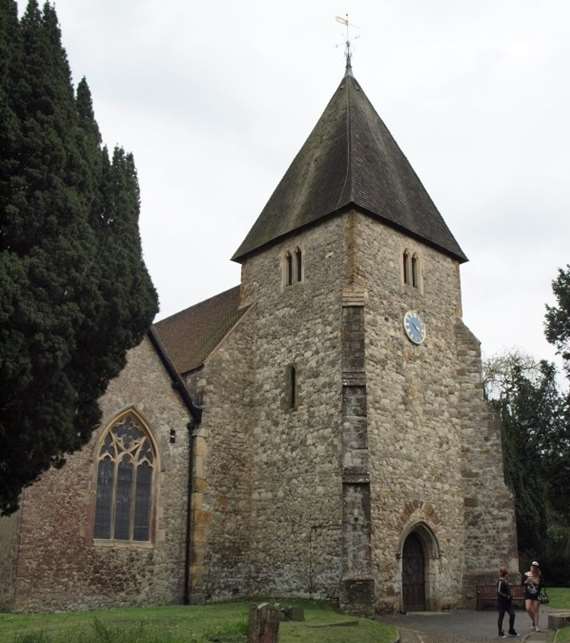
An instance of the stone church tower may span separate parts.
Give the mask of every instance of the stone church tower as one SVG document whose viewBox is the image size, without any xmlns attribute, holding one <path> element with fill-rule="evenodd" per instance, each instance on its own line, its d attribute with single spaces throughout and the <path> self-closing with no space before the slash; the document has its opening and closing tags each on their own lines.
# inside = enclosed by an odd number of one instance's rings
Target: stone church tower
<svg viewBox="0 0 570 643">
<path fill-rule="evenodd" d="M 2 567 L 13 581 L 4 601 L 9 606 L 38 606 L 33 592 L 47 594 L 71 541 L 79 553 L 76 562 L 62 561 L 69 595 L 81 606 L 183 601 L 197 602 L 260 594 L 330 597 L 351 608 L 384 611 L 472 606 L 476 582 L 493 579 L 500 564 L 518 570 L 513 500 L 504 483 L 500 431 L 483 398 L 479 342 L 461 320 L 460 264 L 467 259 L 407 160 L 354 77 L 349 65 L 336 93 L 233 258 L 242 265 L 241 285 L 159 322 L 102 400 L 106 423 L 93 437 L 92 445 L 73 457 L 62 471 L 50 472 L 28 491 L 18 521 L 0 528 L 0 538 L 12 548 Z M 154 452 L 150 519 L 143 542 L 103 531 L 97 538 L 98 497 L 101 440 L 126 411 L 151 435 Z M 56 521 L 43 512 L 41 526 L 35 518 L 46 493 L 65 496 L 75 509 L 63 539 L 57 535 Z M 136 579 L 117 589 L 96 571 L 110 561 L 115 571 L 136 569 Z M 34 529 L 52 535 L 48 562 L 37 563 L 38 547 L 24 546 Z M 181 400 L 191 412 L 191 436 L 172 441 L 177 427 L 189 417 Z M 168 376 L 182 396 L 172 399 Z M 25 578 L 30 569 L 36 569 L 33 584 Z"/>
</svg>

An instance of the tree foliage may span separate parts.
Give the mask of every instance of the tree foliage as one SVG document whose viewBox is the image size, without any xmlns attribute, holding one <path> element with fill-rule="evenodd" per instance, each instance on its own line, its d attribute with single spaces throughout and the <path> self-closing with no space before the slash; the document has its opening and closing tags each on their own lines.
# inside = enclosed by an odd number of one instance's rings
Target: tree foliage
<svg viewBox="0 0 570 643">
<path fill-rule="evenodd" d="M 556 306 L 546 306 L 545 327 L 545 332 L 547 340 L 554 345 L 565 361 L 565 367 L 570 378 L 570 264 L 568 264 L 565 269 L 559 269 L 557 277 L 552 283 L 553 292 L 556 300 Z"/>
<path fill-rule="evenodd" d="M 497 410 L 502 420 L 505 481 L 514 494 L 519 548 L 524 558 L 540 558 L 549 580 L 570 581 L 570 572 L 565 577 L 563 570 L 568 570 L 570 559 L 570 513 L 566 496 L 570 481 L 569 418 L 568 399 L 558 386 L 556 366 L 546 361 L 537 361 L 524 354 L 512 352 L 486 360 L 484 364 L 484 379 L 487 395 Z"/>
<path fill-rule="evenodd" d="M 157 310 L 157 297 L 143 262 L 138 226 L 139 189 L 133 156 L 116 148 L 111 159 L 102 144 L 86 79 L 81 80 L 75 93 L 54 7 L 46 3 L 41 10 L 35 0 L 31 0 L 19 21 L 14 0 L 0 0 L 0 381 L 0 512 L 9 513 L 17 508 L 20 491 L 51 466 L 61 466 L 65 455 L 85 445 L 102 417 L 97 402 L 109 382 L 124 367 L 126 351 L 141 341 Z"/>
</svg>

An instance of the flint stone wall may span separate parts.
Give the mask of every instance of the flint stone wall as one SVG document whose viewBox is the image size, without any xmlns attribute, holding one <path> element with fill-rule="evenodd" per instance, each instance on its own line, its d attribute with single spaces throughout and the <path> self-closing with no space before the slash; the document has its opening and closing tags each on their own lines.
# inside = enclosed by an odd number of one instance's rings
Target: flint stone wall
<svg viewBox="0 0 570 643">
<path fill-rule="evenodd" d="M 21 610 L 82 609 L 109 606 L 179 603 L 183 601 L 188 470 L 188 412 L 173 389 L 169 377 L 146 337 L 139 346 L 129 352 L 126 368 L 110 385 L 100 402 L 103 413 L 102 427 L 82 450 L 70 456 L 62 469 L 49 471 L 24 492 L 20 521 L 20 538 L 14 608 Z M 145 420 L 158 446 L 160 465 L 154 542 L 150 544 L 94 543 L 92 535 L 96 474 L 95 458 L 100 435 L 117 414 L 130 407 L 135 408 Z M 171 445 L 169 438 L 171 429 L 175 431 L 176 442 Z"/>
<path fill-rule="evenodd" d="M 341 302 L 343 259 L 342 219 L 337 217 L 296 235 L 246 260 L 242 267 L 242 304 L 254 304 L 250 319 L 255 339 L 253 352 L 252 443 L 250 466 L 252 478 L 251 553 L 252 568 L 251 587 L 253 592 L 330 597 L 338 596 L 342 567 L 341 390 Z M 284 286 L 283 269 L 285 253 L 298 247 L 303 251 L 303 281 Z M 289 408 L 286 368 L 295 365 L 297 377 L 297 402 L 295 408 Z"/>
<path fill-rule="evenodd" d="M 465 520 L 465 548 L 464 607 L 474 607 L 476 603 L 476 584 L 494 583 L 500 566 L 506 566 L 511 574 L 519 574 L 519 564 L 513 496 L 504 481 L 500 420 L 484 400 L 481 373 L 480 342 L 459 319 L 456 325 L 456 334 L 459 360 L 458 379 L 460 390 L 460 420 L 463 439 L 462 454 L 462 472 L 464 488 Z"/>
<path fill-rule="evenodd" d="M 406 535 L 419 524 L 427 557 L 426 602 L 430 610 L 462 604 L 463 578 L 475 569 L 495 574 L 499 560 L 515 561 L 513 500 L 504 485 L 498 428 L 491 420 L 480 386 L 481 363 L 477 343 L 457 337 L 456 324 L 462 324 L 459 266 L 456 261 L 359 213 L 352 225 L 353 283 L 366 291 L 366 357 L 372 520 L 372 548 L 376 579 L 377 608 L 381 610 L 401 610 L 401 554 Z M 424 344 L 415 347 L 404 334 L 403 319 L 406 310 L 418 310 L 428 328 Z M 405 249 L 419 257 L 421 276 L 418 289 L 403 283 L 402 257 Z M 477 479 L 465 477 L 466 470 L 479 472 Z M 474 506 L 487 507 L 484 517 Z"/>
<path fill-rule="evenodd" d="M 202 406 L 202 420 L 194 436 L 192 515 L 192 603 L 225 599 L 248 595 L 250 591 L 251 561 L 251 494 L 252 490 L 251 459 L 253 424 L 252 419 L 252 398 L 255 390 L 252 369 L 252 355 L 255 348 L 253 339 L 250 308 L 210 355 L 202 368 L 186 377 L 187 385 Z"/>
<path fill-rule="evenodd" d="M 429 568 L 426 600 L 429 608 L 436 609 L 456 604 L 460 594 L 463 563 L 463 499 L 461 469 L 461 439 L 457 414 L 458 394 L 456 378 L 457 360 L 454 335 L 455 320 L 461 313 L 458 262 L 359 213 L 355 223 L 354 246 L 356 268 L 354 281 L 367 291 L 366 320 L 366 367 L 368 383 L 368 409 L 372 521 L 372 554 L 376 579 L 376 609 L 391 611 L 401 609 L 401 556 L 405 536 L 418 524 L 425 524 L 437 539 L 441 549 L 426 550 Z M 426 325 L 427 335 L 423 345 L 417 346 L 409 341 L 404 332 L 403 317 L 407 310 L 418 310 Z M 402 258 L 405 249 L 419 255 L 423 278 L 418 289 L 403 283 Z"/>
</svg>

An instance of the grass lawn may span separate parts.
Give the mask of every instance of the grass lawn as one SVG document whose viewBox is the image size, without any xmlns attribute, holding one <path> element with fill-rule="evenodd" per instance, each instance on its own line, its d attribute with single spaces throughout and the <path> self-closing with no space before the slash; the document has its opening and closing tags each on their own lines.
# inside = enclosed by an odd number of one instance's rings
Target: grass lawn
<svg viewBox="0 0 570 643">
<path fill-rule="evenodd" d="M 547 587 L 547 591 L 550 599 L 549 607 L 557 609 L 570 609 L 570 588 L 551 588 Z"/>
<path fill-rule="evenodd" d="M 546 588 L 550 599 L 549 607 L 556 609 L 570 609 L 570 588 Z M 556 643 L 570 643 L 570 627 L 566 627 L 559 632 L 556 638 Z M 553 636 L 551 640 L 555 640 Z"/>
<path fill-rule="evenodd" d="M 231 602 L 202 606 L 175 606 L 152 608 L 128 608 L 52 614 L 20 614 L 0 613 L 0 643 L 211 643 L 242 643 L 246 642 L 248 602 Z M 283 622 L 280 627 L 280 643 L 304 642 L 309 643 L 392 643 L 395 638 L 395 628 L 371 620 L 347 616 L 334 611 L 326 602 L 297 600 L 293 601 L 283 601 L 283 605 L 299 605 L 305 609 L 305 622 Z M 348 625 L 334 625 L 348 622 L 357 623 Z"/>
</svg>

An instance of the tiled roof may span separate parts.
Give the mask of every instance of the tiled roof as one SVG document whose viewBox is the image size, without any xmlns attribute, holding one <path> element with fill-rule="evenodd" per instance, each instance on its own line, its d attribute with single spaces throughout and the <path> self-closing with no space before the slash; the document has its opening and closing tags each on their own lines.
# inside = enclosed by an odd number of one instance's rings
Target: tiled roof
<svg viewBox="0 0 570 643">
<path fill-rule="evenodd" d="M 232 260 L 241 261 L 248 255 L 294 231 L 312 224 L 327 216 L 352 206 L 445 252 L 463 263 L 467 259 L 415 172 L 352 74 L 348 71 L 312 132 L 295 158 L 247 236 L 234 255 Z"/>
<path fill-rule="evenodd" d="M 180 374 L 186 373 L 202 365 L 207 357 L 246 310 L 246 308 L 238 309 L 240 298 L 240 287 L 237 286 L 199 303 L 156 323 L 154 327 L 171 360 Z"/>
</svg>

